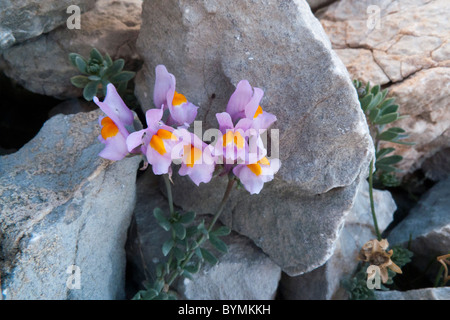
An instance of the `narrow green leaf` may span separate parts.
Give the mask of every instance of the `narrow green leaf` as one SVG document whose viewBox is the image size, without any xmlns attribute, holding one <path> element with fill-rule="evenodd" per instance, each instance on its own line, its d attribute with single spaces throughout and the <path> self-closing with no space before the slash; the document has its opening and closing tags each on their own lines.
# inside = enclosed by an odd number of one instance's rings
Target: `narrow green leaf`
<svg viewBox="0 0 450 320">
<path fill-rule="evenodd" d="M 417 144 L 414 142 L 405 142 L 397 140 L 393 140 L 392 142 L 398 144 L 404 145 L 408 145 L 411 146 Z"/>
<path fill-rule="evenodd" d="M 186 228 L 180 223 L 174 223 L 172 226 L 174 230 L 177 237 L 181 240 L 183 240 L 185 238 L 186 234 Z"/>
<path fill-rule="evenodd" d="M 123 59 L 119 59 L 113 62 L 113 63 L 108 69 L 105 73 L 105 77 L 110 77 L 117 74 L 122 71 L 125 62 Z"/>
<path fill-rule="evenodd" d="M 378 164 L 377 162 L 376 167 L 376 169 L 381 171 L 390 172 L 394 172 L 398 170 L 396 168 L 389 165 Z"/>
<path fill-rule="evenodd" d="M 395 155 L 391 156 L 383 158 L 376 162 L 376 164 L 377 166 L 381 164 L 382 165 L 392 165 L 397 163 L 401 161 L 402 161 L 403 157 L 399 155 Z"/>
<path fill-rule="evenodd" d="M 194 279 L 191 273 L 185 270 L 184 270 L 182 274 L 184 277 L 190 279 L 192 281 L 194 281 Z"/>
<path fill-rule="evenodd" d="M 87 64 L 85 60 L 80 56 L 77 56 L 75 59 L 75 64 L 79 71 L 83 73 L 87 73 Z"/>
<path fill-rule="evenodd" d="M 380 91 L 380 85 L 377 85 L 373 87 L 371 91 L 372 95 L 373 93 L 375 97 Z"/>
<path fill-rule="evenodd" d="M 387 114 L 382 116 L 377 119 L 374 123 L 377 124 L 381 125 L 386 124 L 393 122 L 397 120 L 399 115 L 397 114 L 399 113 L 393 113 L 391 114 Z"/>
<path fill-rule="evenodd" d="M 156 265 L 156 275 L 159 279 L 162 276 L 164 267 L 164 264 L 160 263 Z"/>
<path fill-rule="evenodd" d="M 77 67 L 76 60 L 77 56 L 78 57 L 82 60 L 84 60 L 85 64 L 87 64 L 87 61 L 80 55 L 76 53 L 70 53 L 69 56 L 69 60 L 74 67 Z"/>
<path fill-rule="evenodd" d="M 195 250 L 195 254 L 199 257 L 197 258 L 203 259 L 203 257 L 202 253 L 201 248 L 197 247 Z"/>
<path fill-rule="evenodd" d="M 395 100 L 395 98 L 390 98 L 384 101 L 383 102 L 380 106 L 380 109 L 382 109 L 390 105 L 394 104 Z"/>
<path fill-rule="evenodd" d="M 186 236 L 187 238 L 191 238 L 195 235 L 198 234 L 199 230 L 198 230 L 197 226 L 190 226 L 192 227 L 188 227 L 186 232 Z"/>
<path fill-rule="evenodd" d="M 197 226 L 199 227 L 197 227 L 200 232 L 206 235 L 209 235 L 204 223 L 204 221 L 203 221 Z"/>
<path fill-rule="evenodd" d="M 93 59 L 97 60 L 97 61 L 101 62 L 103 61 L 103 57 L 99 51 L 97 49 L 93 48 L 90 53 L 90 58 Z"/>
<path fill-rule="evenodd" d="M 398 137 L 398 133 L 392 132 L 388 130 L 378 135 L 378 137 L 377 138 L 382 141 L 391 141 Z"/>
<path fill-rule="evenodd" d="M 185 212 L 187 213 L 183 214 L 179 221 L 180 223 L 184 224 L 188 224 L 194 221 L 196 214 L 195 212 L 191 211 L 189 212 Z"/>
<path fill-rule="evenodd" d="M 384 108 L 385 109 L 380 109 L 381 111 L 380 116 L 384 115 L 397 112 L 399 107 L 398 105 L 391 105 Z"/>
<path fill-rule="evenodd" d="M 90 82 L 88 78 L 85 76 L 79 75 L 71 78 L 70 80 L 73 85 L 78 88 L 83 88 Z"/>
<path fill-rule="evenodd" d="M 389 147 L 391 148 L 384 148 L 379 150 L 376 154 L 376 158 L 377 160 L 382 158 L 388 154 L 396 150 L 394 149 L 396 148 Z"/>
<path fill-rule="evenodd" d="M 129 71 L 123 71 L 119 73 L 114 75 L 110 78 L 110 81 L 113 83 L 118 83 L 130 81 L 135 76 L 135 72 Z"/>
<path fill-rule="evenodd" d="M 164 243 L 162 247 L 162 251 L 164 256 L 167 256 L 169 254 L 172 249 L 174 245 L 174 241 L 171 239 L 170 239 L 165 242 Z"/>
<path fill-rule="evenodd" d="M 218 236 L 218 237 L 222 236 L 226 236 L 230 234 L 231 233 L 231 229 L 225 226 L 222 226 L 218 228 L 210 233 L 212 235 Z"/>
<path fill-rule="evenodd" d="M 176 259 L 179 261 L 183 260 L 185 257 L 184 252 L 180 249 L 177 247 L 175 247 L 171 250 L 173 250 L 173 253 Z"/>
<path fill-rule="evenodd" d="M 370 85 L 370 80 L 366 85 L 365 91 L 368 93 L 372 91 L 370 91 L 371 86 Z"/>
<path fill-rule="evenodd" d="M 205 261 L 211 264 L 212 265 L 216 265 L 218 263 L 218 259 L 210 252 L 207 250 L 203 248 L 200 248 L 202 255 Z"/>
<path fill-rule="evenodd" d="M 377 118 L 379 114 L 380 110 L 378 108 L 374 108 L 370 111 L 369 115 L 369 119 L 373 124 Z"/>
<path fill-rule="evenodd" d="M 210 235 L 209 241 L 215 248 L 221 252 L 226 253 L 228 252 L 228 248 L 226 244 L 220 239 L 217 237 L 213 235 Z"/>
<path fill-rule="evenodd" d="M 163 211 L 159 208 L 155 208 L 153 212 L 153 214 L 157 220 L 157 221 L 164 230 L 168 231 L 171 229 L 171 225 L 170 223 L 165 216 Z"/>
<path fill-rule="evenodd" d="M 374 95 L 371 94 L 367 95 L 363 98 L 360 101 L 361 107 L 364 112 L 366 111 L 368 106 L 371 102 L 373 98 L 373 96 Z"/>
<path fill-rule="evenodd" d="M 97 94 L 97 89 L 99 82 L 97 81 L 90 81 L 85 87 L 83 91 L 83 97 L 88 101 L 92 101 L 94 96 Z"/>
<path fill-rule="evenodd" d="M 398 133 L 403 133 L 407 132 L 403 129 L 399 127 L 392 127 L 387 130 L 393 132 Z"/>
<path fill-rule="evenodd" d="M 378 94 L 374 96 L 374 97 L 370 103 L 367 108 L 368 111 L 370 111 L 374 108 L 377 107 L 382 100 L 382 95 L 383 94 L 379 93 Z"/>
<path fill-rule="evenodd" d="M 382 102 L 384 100 L 388 93 L 389 92 L 388 89 L 383 89 L 385 90 L 381 91 L 382 97 Z"/>
<path fill-rule="evenodd" d="M 113 62 L 109 54 L 107 53 L 106 52 L 104 60 L 106 63 L 107 67 L 108 67 L 112 66 Z"/>
<path fill-rule="evenodd" d="M 201 266 L 201 262 L 199 260 L 196 264 L 192 265 L 185 266 L 185 268 L 184 269 L 189 272 L 189 273 L 194 274 L 198 272 L 199 272 Z"/>
<path fill-rule="evenodd" d="M 156 280 L 153 287 L 154 287 L 154 291 L 155 290 L 159 293 L 164 288 L 164 284 L 165 284 L 163 280 Z"/>
<path fill-rule="evenodd" d="M 91 75 L 87 78 L 92 81 L 98 81 L 102 79 L 99 77 L 99 76 Z"/>
<path fill-rule="evenodd" d="M 149 289 L 149 290 L 142 292 L 141 295 L 142 300 L 152 300 L 156 297 L 157 297 L 159 293 L 154 289 Z"/>
</svg>

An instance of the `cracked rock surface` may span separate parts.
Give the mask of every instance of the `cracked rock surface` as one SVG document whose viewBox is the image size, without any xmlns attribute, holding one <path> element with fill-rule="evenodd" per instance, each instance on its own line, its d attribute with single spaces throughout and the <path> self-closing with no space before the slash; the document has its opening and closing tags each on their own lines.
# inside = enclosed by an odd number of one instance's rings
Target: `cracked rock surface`
<svg viewBox="0 0 450 320">
<path fill-rule="evenodd" d="M 98 118 L 101 112 L 97 111 L 68 116 L 58 115 L 47 121 L 37 136 L 14 154 L 0 157 L 0 268 L 3 299 L 63 299 L 120 299 L 124 297 L 125 268 L 125 243 L 127 230 L 135 203 L 135 179 L 139 158 L 129 158 L 115 163 L 98 157 L 103 145 L 96 140 L 99 133 Z M 79 290 L 66 287 L 72 272 L 67 270 L 73 265 L 78 266 L 81 273 Z"/>
<path fill-rule="evenodd" d="M 125 70 L 135 70 L 140 60 L 136 52 L 135 45 L 140 28 L 141 20 L 141 10 L 142 0 L 126 0 L 120 1 L 98 0 L 94 9 L 81 15 L 81 30 L 69 30 L 65 25 L 47 34 L 4 51 L 3 56 L 3 66 L 5 74 L 16 81 L 27 89 L 35 93 L 52 96 L 63 99 L 82 96 L 82 90 L 74 87 L 70 81 L 71 77 L 79 74 L 78 70 L 69 63 L 68 56 L 71 52 L 79 53 L 87 59 L 92 48 L 96 47 L 103 55 L 107 53 L 114 59 L 123 58 L 126 62 Z"/>
<path fill-rule="evenodd" d="M 397 1 L 389 0 L 342 0 L 332 4 L 318 13 L 320 20 L 332 43 L 333 47 L 348 69 L 353 78 L 374 84 L 384 85 L 390 89 L 390 96 L 395 97 L 401 113 L 410 117 L 398 121 L 393 125 L 403 127 L 410 135 L 410 141 L 416 142 L 415 146 L 397 146 L 404 159 L 398 166 L 406 174 L 420 168 L 423 162 L 438 152 L 450 146 L 450 88 L 448 84 L 450 77 L 450 30 L 448 26 L 450 15 L 450 2 L 445 0 L 417 0 L 413 1 L 401 0 Z"/>
</svg>

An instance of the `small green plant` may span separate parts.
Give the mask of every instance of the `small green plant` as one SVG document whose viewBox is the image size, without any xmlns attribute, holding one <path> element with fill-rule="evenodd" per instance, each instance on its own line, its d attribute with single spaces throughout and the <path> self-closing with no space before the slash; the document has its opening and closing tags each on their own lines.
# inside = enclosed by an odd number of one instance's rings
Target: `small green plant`
<svg viewBox="0 0 450 320">
<path fill-rule="evenodd" d="M 111 83 L 115 85 L 119 93 L 123 95 L 127 89 L 128 83 L 135 75 L 135 72 L 129 71 L 123 71 L 125 60 L 120 59 L 113 61 L 107 53 L 104 58 L 102 55 L 97 49 L 93 48 L 90 53 L 89 59 L 86 59 L 78 53 L 69 53 L 69 59 L 72 65 L 76 67 L 82 74 L 70 78 L 71 82 L 75 87 L 83 89 L 83 96 L 87 101 L 91 101 L 94 96 L 106 96 L 106 89 L 108 84 Z M 99 89 L 101 94 L 98 94 Z"/>
</svg>

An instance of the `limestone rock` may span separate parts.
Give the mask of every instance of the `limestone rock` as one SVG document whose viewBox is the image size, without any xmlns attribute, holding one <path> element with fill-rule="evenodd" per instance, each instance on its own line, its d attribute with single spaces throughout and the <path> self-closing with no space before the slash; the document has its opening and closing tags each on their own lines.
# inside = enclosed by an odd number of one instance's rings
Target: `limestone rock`
<svg viewBox="0 0 450 320">
<path fill-rule="evenodd" d="M 441 150 L 450 147 L 450 106 L 449 102 L 450 90 L 448 84 L 450 76 L 450 30 L 447 25 L 450 14 L 450 2 L 444 0 L 430 1 L 422 0 L 412 1 L 402 0 L 396 1 L 374 0 L 342 0 L 332 4 L 319 13 L 320 20 L 337 53 L 347 67 L 352 77 L 361 81 L 384 85 L 390 90 L 390 96 L 396 98 L 400 113 L 409 117 L 393 124 L 406 130 L 410 135 L 410 141 L 416 142 L 414 146 L 396 146 L 404 160 L 397 166 L 404 171 L 399 177 L 421 168 L 423 162 Z M 388 143 L 381 146 L 388 147 Z"/>
<path fill-rule="evenodd" d="M 3 54 L 5 74 L 19 83 L 32 92 L 57 97 L 62 99 L 82 96 L 82 91 L 71 84 L 70 78 L 78 74 L 78 70 L 71 65 L 68 59 L 69 53 L 74 52 L 87 57 L 94 46 L 103 54 L 108 53 L 113 59 L 124 58 L 126 62 L 125 70 L 136 70 L 140 63 L 135 48 L 135 43 L 140 29 L 142 0 L 127 0 L 121 1 L 99 0 L 93 10 L 85 13 L 81 16 L 82 26 L 80 30 L 70 30 L 63 26 L 43 36 L 6 50 Z"/>
<path fill-rule="evenodd" d="M 436 257 L 450 253 L 450 216 L 449 212 L 450 200 L 450 179 L 448 178 L 434 185 L 422 198 L 417 205 L 411 211 L 408 216 L 395 227 L 391 232 L 388 239 L 391 244 L 408 244 L 411 236 L 411 249 L 414 253 L 413 262 L 420 270 L 425 270 L 430 260 Z M 437 263 L 430 269 L 430 273 L 436 275 L 438 267 Z"/>
<path fill-rule="evenodd" d="M 217 127 L 215 114 L 223 111 L 238 81 L 246 78 L 253 86 L 264 88 L 265 94 L 261 106 L 278 117 L 280 159 L 283 165 L 274 182 L 268 184 L 260 195 L 251 197 L 243 192 L 233 198 L 225 212 L 223 221 L 239 233 L 249 237 L 289 274 L 296 275 L 317 268 L 329 258 L 346 214 L 351 208 L 361 173 L 365 173 L 372 154 L 372 142 L 353 87 L 344 66 L 332 50 L 328 38 L 305 1 L 284 1 L 277 4 L 272 1 L 263 1 L 258 5 L 240 1 L 219 2 L 171 1 L 161 3 L 149 1 L 143 5 L 143 25 L 138 41 L 138 48 L 145 64 L 136 81 L 136 93 L 141 103 L 146 109 L 152 106 L 152 89 L 154 85 L 154 69 L 157 64 L 163 64 L 177 77 L 177 90 L 200 108 L 197 120 L 203 121 L 203 129 Z M 176 202 L 185 209 L 195 209 L 199 213 L 208 213 L 219 202 L 225 182 L 218 182 L 194 189 L 187 180 L 175 183 Z"/>
<path fill-rule="evenodd" d="M 124 297 L 125 268 L 125 253 L 124 248 L 127 230 L 135 203 L 135 178 L 139 158 L 128 158 L 118 162 L 111 162 L 97 156 L 104 146 L 96 140 L 99 133 L 98 118 L 100 111 L 69 116 L 58 115 L 47 121 L 37 136 L 14 154 L 0 157 L 0 222 L 2 293 L 4 299 L 120 299 Z M 81 289 L 71 289 L 66 286 L 72 274 L 72 264 L 82 273 L 80 279 Z"/>
<path fill-rule="evenodd" d="M 80 0 L 73 1 L 71 0 L 44 0 L 38 1 L 22 0 L 20 1 L 2 1 L 0 4 L 0 51 L 13 45 L 38 36 L 48 32 L 65 23 L 70 16 L 67 12 L 67 8 L 72 5 L 76 5 L 80 8 L 80 12 L 86 11 L 94 7 L 96 1 Z"/>
<path fill-rule="evenodd" d="M 289 277 L 284 274 L 281 283 L 281 294 L 284 299 L 295 300 L 341 299 L 345 298 L 343 292 L 340 288 L 340 283 L 343 277 L 352 275 L 358 264 L 358 254 L 363 245 L 368 241 L 376 238 L 370 206 L 369 195 L 369 186 L 367 181 L 363 181 L 359 188 L 355 203 L 350 213 L 346 218 L 344 227 L 337 242 L 335 250 L 332 257 L 328 260 L 326 264 L 306 274 L 295 277 Z M 374 190 L 375 211 L 377 215 L 378 227 L 382 233 L 392 221 L 394 213 L 397 207 L 389 191 Z"/>
<path fill-rule="evenodd" d="M 226 254 L 215 253 L 220 262 L 215 266 L 203 265 L 201 271 L 193 276 L 195 281 L 186 280 L 177 282 L 176 288 L 181 298 L 191 300 L 266 300 L 274 298 L 282 270 L 274 263 L 258 248 L 248 239 L 234 232 L 223 239 L 228 245 L 230 251 Z M 134 284 L 134 291 L 131 295 L 136 293 L 141 283 L 146 277 L 150 279 L 155 276 L 155 263 L 164 260 L 161 250 L 162 244 L 170 237 L 169 233 L 164 231 L 158 224 L 152 213 L 154 208 L 159 207 L 167 213 L 169 209 L 167 201 L 162 195 L 158 187 L 158 180 L 148 169 L 137 181 L 137 202 L 134 214 L 134 219 L 127 244 L 128 261 Z"/>
<path fill-rule="evenodd" d="M 442 287 L 440 288 L 430 288 L 413 290 L 405 291 L 397 291 L 393 290 L 389 291 L 383 291 L 375 290 L 375 295 L 377 300 L 450 300 L 450 287 Z"/>
</svg>

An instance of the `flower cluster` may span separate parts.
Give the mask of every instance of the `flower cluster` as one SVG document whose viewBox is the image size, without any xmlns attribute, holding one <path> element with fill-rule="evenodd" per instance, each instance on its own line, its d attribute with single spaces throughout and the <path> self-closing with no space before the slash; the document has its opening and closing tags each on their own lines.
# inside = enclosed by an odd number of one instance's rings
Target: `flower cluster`
<svg viewBox="0 0 450 320">
<path fill-rule="evenodd" d="M 179 174 L 183 176 L 187 175 L 197 185 L 210 182 L 218 165 L 222 166 L 222 174 L 232 172 L 252 195 L 260 192 L 265 182 L 271 181 L 281 165 L 279 159 L 269 159 L 261 136 L 276 120 L 275 116 L 263 110 L 259 104 L 264 94 L 260 88 L 253 88 L 246 79 L 239 82 L 226 107 L 226 112 L 216 114 L 219 130 L 214 143 L 208 144 L 188 130 L 196 118 L 198 107 L 187 100 L 186 96 L 176 91 L 176 78 L 162 65 L 157 65 L 153 100 L 156 108 L 146 111 L 147 128 L 132 133 L 133 114 L 124 103 L 111 83 L 107 87 L 107 94 L 103 103 L 95 96 L 94 101 L 107 116 L 100 118 L 101 132 L 99 139 L 106 146 L 99 155 L 110 160 L 120 160 L 130 154 L 144 154 L 155 175 L 172 174 L 172 164 L 180 164 Z"/>
</svg>

